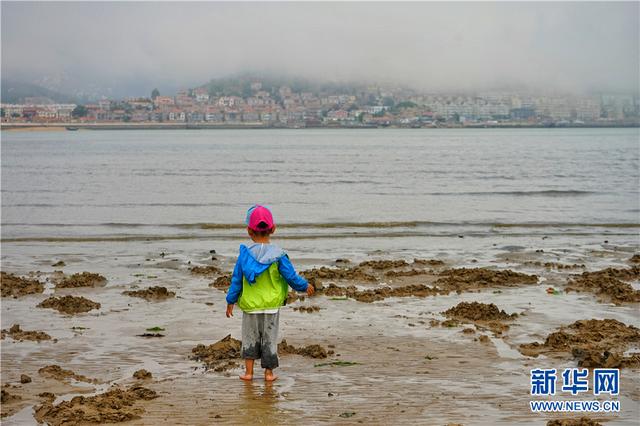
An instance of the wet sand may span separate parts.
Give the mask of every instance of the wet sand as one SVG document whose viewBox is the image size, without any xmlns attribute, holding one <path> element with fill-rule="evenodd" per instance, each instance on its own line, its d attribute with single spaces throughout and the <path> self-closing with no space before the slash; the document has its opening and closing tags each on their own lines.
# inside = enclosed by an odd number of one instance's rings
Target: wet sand
<svg viewBox="0 0 640 426">
<path fill-rule="evenodd" d="M 3 124 L 0 128 L 1 131 L 16 132 L 44 132 L 44 131 L 48 132 L 55 131 L 55 132 L 62 131 L 66 131 L 66 127 L 61 125 L 55 126 L 49 126 L 45 125 L 39 126 L 36 125 L 32 126 L 14 126 L 12 127 L 7 125 Z"/>
<path fill-rule="evenodd" d="M 224 298 L 234 254 L 211 256 L 207 250 L 169 249 L 150 240 L 140 251 L 114 243 L 107 254 L 83 256 L 81 247 L 47 248 L 29 257 L 3 257 L 3 271 L 32 281 L 10 280 L 18 290 L 2 291 L 2 354 L 3 424 L 36 424 L 36 417 L 54 424 L 79 407 L 85 407 L 89 417 L 76 417 L 78 422 L 127 420 L 128 424 L 174 424 L 195 425 L 216 423 L 309 424 L 319 423 L 372 424 L 545 424 L 552 419 L 580 418 L 586 415 L 532 414 L 529 409 L 529 369 L 577 367 L 585 358 L 570 346 L 560 349 L 543 344 L 551 333 L 564 331 L 572 335 L 578 321 L 611 319 L 625 326 L 622 339 L 608 341 L 587 333 L 578 346 L 629 355 L 639 351 L 638 278 L 631 260 L 638 247 L 607 247 L 564 255 L 561 248 L 551 253 L 529 249 L 511 250 L 487 259 L 392 258 L 380 253 L 363 259 L 324 259 L 295 262 L 318 289 L 316 297 L 297 297 L 281 310 L 280 378 L 273 384 L 265 384 L 258 367 L 252 384 L 239 381 L 240 366 L 235 339 L 240 339 L 241 312 L 227 320 Z M 640 376 L 637 364 L 623 365 L 619 414 L 587 414 L 589 418 L 608 424 L 636 424 L 640 403 Z M 53 296 L 60 310 L 35 307 Z M 50 339 L 24 339 L 24 332 L 44 332 Z M 535 342 L 543 346 L 533 353 L 522 349 Z M 218 357 L 218 347 L 210 347 L 230 334 Z M 613 286 L 594 285 L 604 276 Z M 555 399 L 580 399 L 559 393 Z M 583 282 L 578 291 L 564 291 Z M 600 322 L 588 325 L 597 332 Z"/>
</svg>

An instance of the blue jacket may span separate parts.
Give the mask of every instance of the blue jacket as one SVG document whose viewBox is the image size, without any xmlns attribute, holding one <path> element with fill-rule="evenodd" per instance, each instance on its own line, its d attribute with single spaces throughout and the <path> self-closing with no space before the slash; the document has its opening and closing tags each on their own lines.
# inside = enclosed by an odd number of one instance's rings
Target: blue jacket
<svg viewBox="0 0 640 426">
<path fill-rule="evenodd" d="M 281 275 L 285 280 L 294 290 L 303 292 L 307 290 L 308 283 L 306 279 L 297 274 L 285 251 L 273 244 L 262 244 L 256 243 L 248 247 L 241 243 L 238 258 L 232 275 L 231 282 L 226 298 L 227 304 L 235 304 L 238 300 L 242 291 L 243 281 L 243 276 L 248 281 L 250 285 L 256 282 L 256 277 L 266 271 L 272 264 L 277 262 L 279 271 Z"/>
</svg>

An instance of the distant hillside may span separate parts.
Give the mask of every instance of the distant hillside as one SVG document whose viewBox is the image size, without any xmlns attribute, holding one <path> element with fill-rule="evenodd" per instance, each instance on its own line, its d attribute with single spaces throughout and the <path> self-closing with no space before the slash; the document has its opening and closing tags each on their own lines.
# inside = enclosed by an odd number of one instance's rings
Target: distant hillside
<svg viewBox="0 0 640 426">
<path fill-rule="evenodd" d="M 78 103 L 74 97 L 59 93 L 37 85 L 13 80 L 2 79 L 1 84 L 1 90 L 0 101 L 3 103 L 23 103 L 25 98 L 34 97 L 48 98 L 57 103 Z"/>
<path fill-rule="evenodd" d="M 288 86 L 295 92 L 333 93 L 354 94 L 366 87 L 364 84 L 325 82 L 313 81 L 303 78 L 262 75 L 251 73 L 244 73 L 233 76 L 221 78 L 216 78 L 201 86 L 207 88 L 211 96 L 237 96 L 246 97 L 252 94 L 251 85 L 254 82 L 262 82 L 261 89 L 275 95 L 278 89 L 283 86 Z"/>
</svg>

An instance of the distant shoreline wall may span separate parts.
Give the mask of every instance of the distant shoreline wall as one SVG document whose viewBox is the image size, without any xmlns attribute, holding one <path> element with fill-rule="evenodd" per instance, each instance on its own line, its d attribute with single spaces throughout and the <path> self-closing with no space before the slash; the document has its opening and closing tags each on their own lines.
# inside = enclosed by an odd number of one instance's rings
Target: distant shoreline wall
<svg viewBox="0 0 640 426">
<path fill-rule="evenodd" d="M 399 126 L 376 126 L 372 125 L 356 126 L 278 126 L 259 124 L 215 124 L 193 123 L 1 123 L 0 127 L 1 131 L 51 131 L 74 130 L 198 130 L 221 129 L 322 129 L 383 129 L 387 128 L 396 129 L 505 129 L 551 128 L 555 129 L 568 128 L 640 128 L 640 123 L 620 123 L 598 124 L 570 125 L 553 126 L 540 124 L 484 124 L 460 126 L 427 126 L 421 127 Z"/>
<path fill-rule="evenodd" d="M 234 125 L 220 125 L 206 124 L 184 123 L 106 123 L 2 123 L 1 130 L 25 130 L 29 129 L 48 130 L 173 130 L 196 129 L 255 129 L 276 128 L 258 124 Z"/>
</svg>

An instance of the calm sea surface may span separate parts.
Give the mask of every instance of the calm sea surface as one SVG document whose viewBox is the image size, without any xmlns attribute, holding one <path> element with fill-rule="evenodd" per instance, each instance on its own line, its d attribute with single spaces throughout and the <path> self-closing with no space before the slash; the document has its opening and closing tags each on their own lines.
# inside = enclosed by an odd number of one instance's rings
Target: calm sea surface
<svg viewBox="0 0 640 426">
<path fill-rule="evenodd" d="M 189 238 L 237 232 L 248 206 L 260 202 L 272 207 L 282 235 L 292 238 L 375 235 L 392 237 L 447 234 L 476 235 L 518 232 L 526 234 L 549 233 L 619 232 L 637 235 L 640 218 L 640 131 L 636 129 L 390 130 L 236 130 L 148 131 L 2 132 L 2 239 L 8 241 L 86 238 L 169 236 Z"/>
</svg>

